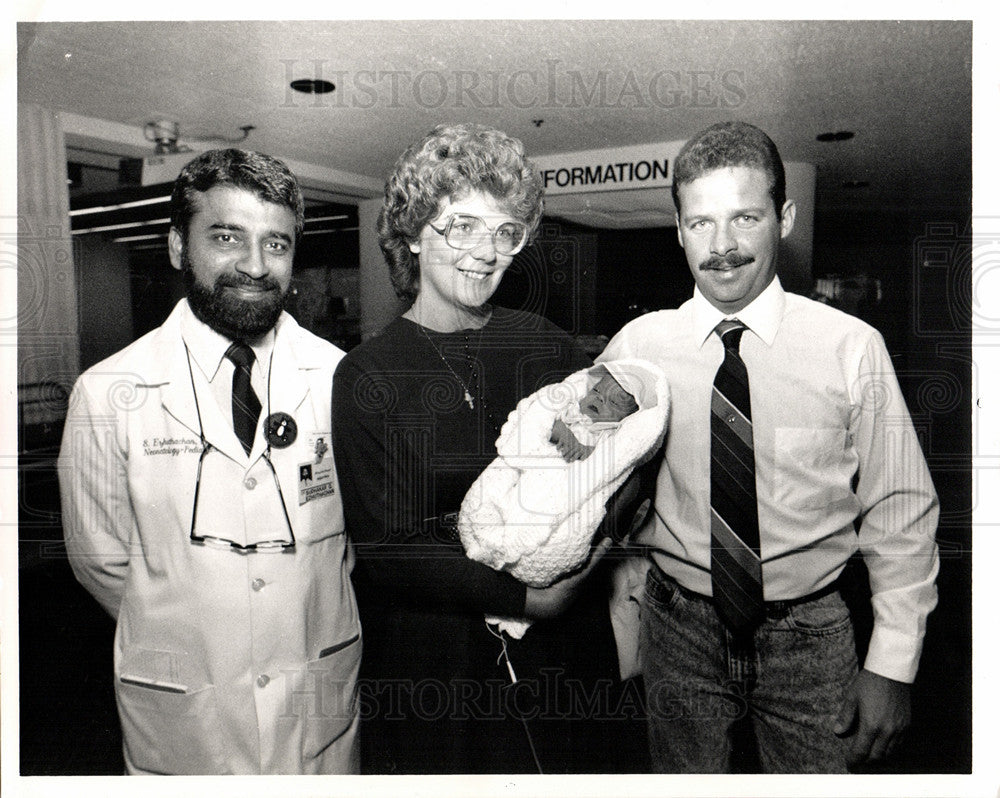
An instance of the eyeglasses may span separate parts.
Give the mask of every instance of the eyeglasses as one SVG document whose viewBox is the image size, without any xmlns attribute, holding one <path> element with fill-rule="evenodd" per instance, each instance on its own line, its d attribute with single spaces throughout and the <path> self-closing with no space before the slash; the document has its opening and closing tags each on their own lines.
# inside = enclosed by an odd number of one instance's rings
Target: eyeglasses
<svg viewBox="0 0 1000 798">
<path fill-rule="evenodd" d="M 219 458 L 224 459 L 224 455 L 205 438 L 197 392 L 195 388 L 190 352 L 185 341 L 185 349 L 199 429 L 199 437 L 202 449 L 197 466 L 190 535 L 190 543 L 198 545 L 210 545 L 235 550 L 244 554 L 262 551 L 292 552 L 295 548 L 296 542 L 287 507 L 276 471 L 271 460 L 271 445 L 269 440 L 262 458 L 269 468 L 277 492 L 277 496 L 288 531 L 288 539 L 278 539 L 259 541 L 249 544 L 242 544 L 232 540 L 218 536 L 196 532 L 199 512 L 199 502 L 204 464 L 212 451 L 218 452 Z M 270 375 L 272 370 L 268 368 L 267 406 L 270 411 Z"/>
<path fill-rule="evenodd" d="M 294 550 L 296 544 L 295 537 L 278 477 L 271 461 L 269 448 L 262 457 L 270 470 L 287 528 L 289 538 L 258 541 L 251 544 L 243 544 L 218 536 L 196 532 L 198 520 L 199 503 L 203 466 L 210 452 L 219 451 L 202 437 L 202 450 L 198 463 L 190 535 L 190 540 L 193 544 L 210 545 L 234 549 L 242 553 L 250 553 L 260 551 L 287 551 Z M 218 452 L 220 458 L 225 456 Z"/>
<path fill-rule="evenodd" d="M 482 218 L 467 214 L 454 214 L 448 220 L 443 230 L 428 224 L 437 233 L 443 235 L 447 244 L 457 250 L 470 250 L 481 244 L 488 235 L 497 254 L 514 255 L 523 248 L 527 240 L 528 228 L 524 223 L 516 221 L 503 222 L 495 228 L 490 228 Z"/>
</svg>

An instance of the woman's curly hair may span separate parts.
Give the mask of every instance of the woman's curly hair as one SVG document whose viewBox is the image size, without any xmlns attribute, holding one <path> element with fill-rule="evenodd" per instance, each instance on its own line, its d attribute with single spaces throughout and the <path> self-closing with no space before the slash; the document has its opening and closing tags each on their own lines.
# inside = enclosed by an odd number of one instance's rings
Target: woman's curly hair
<svg viewBox="0 0 1000 798">
<path fill-rule="evenodd" d="M 408 245 L 418 239 L 425 225 L 438 214 L 442 201 L 448 198 L 459 199 L 472 192 L 482 192 L 493 197 L 506 212 L 528 226 L 528 241 L 534 237 L 543 211 L 542 185 L 534 165 L 527 158 L 521 141 L 491 127 L 473 124 L 438 126 L 422 140 L 409 147 L 398 160 L 393 173 L 386 182 L 383 205 L 377 223 L 379 242 L 389 267 L 391 281 L 398 297 L 413 302 L 419 290 L 419 261 Z"/>
</svg>

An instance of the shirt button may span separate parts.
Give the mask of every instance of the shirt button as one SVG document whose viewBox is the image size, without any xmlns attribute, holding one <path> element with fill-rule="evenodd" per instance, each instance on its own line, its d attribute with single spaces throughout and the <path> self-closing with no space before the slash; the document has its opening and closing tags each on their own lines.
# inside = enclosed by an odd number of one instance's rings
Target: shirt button
<svg viewBox="0 0 1000 798">
<path fill-rule="evenodd" d="M 245 479 L 244 485 L 247 490 L 252 490 L 256 487 L 257 483 L 256 479 L 252 476 Z"/>
<path fill-rule="evenodd" d="M 262 674 L 257 677 L 256 683 L 258 687 L 262 688 L 266 687 L 269 683 L 270 679 L 266 674 Z"/>
<path fill-rule="evenodd" d="M 254 591 L 260 591 L 265 585 L 265 580 L 261 578 L 255 578 L 252 582 L 251 586 Z"/>
</svg>

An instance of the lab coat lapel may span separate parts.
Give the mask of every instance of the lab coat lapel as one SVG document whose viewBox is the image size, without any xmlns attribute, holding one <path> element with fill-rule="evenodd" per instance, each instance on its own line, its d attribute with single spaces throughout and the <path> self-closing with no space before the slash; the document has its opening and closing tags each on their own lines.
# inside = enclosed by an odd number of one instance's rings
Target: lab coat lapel
<svg viewBox="0 0 1000 798">
<path fill-rule="evenodd" d="M 207 383 L 199 379 L 196 368 L 195 383 L 198 387 L 198 402 L 206 440 L 214 447 L 237 462 L 246 462 L 247 456 L 234 431 L 230 408 L 225 414 L 215 400 Z M 251 463 L 259 454 L 261 435 L 255 438 L 254 448 L 251 452 Z"/>
<path fill-rule="evenodd" d="M 160 392 L 160 398 L 164 410 L 186 427 L 197 437 L 199 430 L 198 415 L 183 346 L 181 345 L 164 354 L 161 362 L 165 364 L 164 379 Z"/>
<path fill-rule="evenodd" d="M 300 434 L 307 432 L 302 427 L 303 420 L 299 416 L 300 407 L 308 394 L 309 386 L 306 374 L 310 367 L 311 347 L 303 347 L 296 349 L 293 345 L 297 325 L 291 317 L 286 315 L 282 319 L 275 340 L 271 365 L 269 393 L 269 401 L 264 400 L 265 413 L 285 412 L 293 417 L 298 425 Z M 255 451 L 260 440 L 255 443 Z"/>
<path fill-rule="evenodd" d="M 155 354 L 156 362 L 163 364 L 163 383 L 161 389 L 161 398 L 163 409 L 186 427 L 197 437 L 202 428 L 207 442 L 230 458 L 242 463 L 246 456 L 233 429 L 231 418 L 223 414 L 215 400 L 210 388 L 193 359 L 190 366 L 181 331 L 179 313 L 175 311 L 161 329 L 162 334 Z M 197 403 L 194 392 L 197 388 Z"/>
</svg>

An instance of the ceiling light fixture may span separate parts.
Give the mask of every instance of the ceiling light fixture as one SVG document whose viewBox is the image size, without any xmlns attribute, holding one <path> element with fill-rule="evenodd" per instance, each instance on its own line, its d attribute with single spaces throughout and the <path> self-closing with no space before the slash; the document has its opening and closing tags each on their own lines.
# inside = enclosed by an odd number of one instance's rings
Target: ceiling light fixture
<svg viewBox="0 0 1000 798">
<path fill-rule="evenodd" d="M 160 155 L 166 155 L 192 151 L 189 146 L 177 144 L 180 136 L 180 126 L 178 122 L 170 120 L 159 120 L 145 123 L 144 135 L 147 140 L 156 143 L 155 154 Z M 202 135 L 187 135 L 187 139 L 202 142 L 211 142 L 216 141 L 228 144 L 237 144 L 246 140 L 252 131 L 257 128 L 253 125 L 247 124 L 239 127 L 240 134 L 236 136 L 226 136 L 209 133 Z"/>
<path fill-rule="evenodd" d="M 836 132 L 825 132 L 816 136 L 817 141 L 826 143 L 833 142 L 851 140 L 856 134 L 852 131 L 838 131 Z"/>
<path fill-rule="evenodd" d="M 347 232 L 356 232 L 360 229 L 357 227 L 346 227 L 342 228 L 332 228 L 316 230 L 304 230 L 302 234 L 303 236 L 316 235 L 329 235 Z"/>
<path fill-rule="evenodd" d="M 177 142 L 179 137 L 179 123 L 171 120 L 158 120 L 144 124 L 144 135 L 147 141 L 156 141 L 155 154 L 170 154 L 180 152 Z"/>
<path fill-rule="evenodd" d="M 329 81 L 320 79 L 297 79 L 290 82 L 290 87 L 296 91 L 307 94 L 326 94 L 335 91 L 335 84 Z"/>
<path fill-rule="evenodd" d="M 71 230 L 72 236 L 101 232 L 150 226 L 161 224 L 166 224 L 171 221 L 169 217 L 163 218 L 110 225 L 99 226 L 83 229 Z"/>
<path fill-rule="evenodd" d="M 107 212 L 168 202 L 171 198 L 170 195 L 163 196 L 125 202 L 117 204 L 73 209 L 68 213 L 72 217 L 90 214 Z"/>
<path fill-rule="evenodd" d="M 167 233 L 162 233 L 158 234 L 149 234 L 145 235 L 123 236 L 112 239 L 114 243 L 128 243 L 138 241 L 163 239 L 167 239 Z"/>
<path fill-rule="evenodd" d="M 325 221 L 336 221 L 348 219 L 348 214 L 338 214 L 336 215 L 310 217 L 306 217 L 304 221 L 307 224 Z"/>
</svg>

